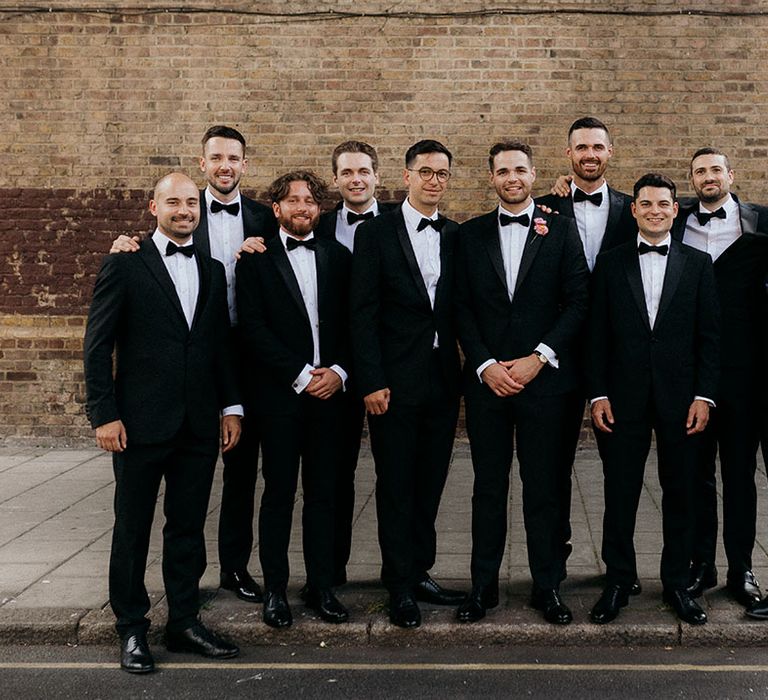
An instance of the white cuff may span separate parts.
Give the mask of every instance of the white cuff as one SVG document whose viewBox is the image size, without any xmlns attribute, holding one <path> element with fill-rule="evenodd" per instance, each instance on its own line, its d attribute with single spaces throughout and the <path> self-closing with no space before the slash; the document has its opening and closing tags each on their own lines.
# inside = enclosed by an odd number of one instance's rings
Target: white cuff
<svg viewBox="0 0 768 700">
<path fill-rule="evenodd" d="M 494 359 L 489 359 L 478 367 L 476 371 L 480 383 L 483 383 L 482 376 L 483 371 L 492 364 L 496 364 L 498 362 Z"/>
<path fill-rule="evenodd" d="M 608 396 L 601 396 L 590 399 L 590 407 L 595 403 L 598 401 L 603 400 L 608 400 Z"/>
<path fill-rule="evenodd" d="M 238 404 L 239 405 L 232 405 L 227 407 L 222 410 L 222 416 L 235 415 L 242 417 L 244 416 L 244 410 L 243 406 Z"/>
<path fill-rule="evenodd" d="M 302 393 L 312 380 L 313 376 L 311 372 L 314 368 L 310 365 L 307 364 L 302 371 L 294 381 L 292 387 L 297 394 Z"/>
<path fill-rule="evenodd" d="M 553 368 L 558 369 L 559 367 L 559 361 L 556 353 L 547 345 L 543 343 L 539 343 L 536 347 L 535 350 L 541 353 L 546 358 L 548 362 Z"/>
<path fill-rule="evenodd" d="M 330 369 L 336 373 L 340 377 L 342 381 L 342 391 L 346 392 L 346 382 L 348 378 L 348 374 L 343 368 L 335 364 L 330 366 Z"/>
<path fill-rule="evenodd" d="M 716 407 L 716 403 L 712 400 L 706 397 L 696 395 L 695 397 L 694 395 L 694 400 L 700 400 L 706 402 L 709 406 L 713 408 Z"/>
</svg>

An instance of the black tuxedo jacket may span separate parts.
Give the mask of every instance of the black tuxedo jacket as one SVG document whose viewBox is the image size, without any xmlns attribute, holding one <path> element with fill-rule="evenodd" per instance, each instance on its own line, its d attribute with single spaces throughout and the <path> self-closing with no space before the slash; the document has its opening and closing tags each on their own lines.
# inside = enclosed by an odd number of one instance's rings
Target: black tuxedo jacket
<svg viewBox="0 0 768 700">
<path fill-rule="evenodd" d="M 172 280 L 153 241 L 148 239 L 142 242 L 138 253 L 109 255 L 105 258 L 96 280 L 84 342 L 84 359 L 88 417 L 94 428 L 118 419 L 123 420 L 130 445 L 159 443 L 171 439 L 186 420 L 200 437 L 218 438 L 220 409 L 240 402 L 236 387 L 230 355 L 226 286 L 223 265 L 198 251 L 199 293 L 192 328 L 188 326 Z M 112 356 L 114 348 L 117 352 L 114 379 Z"/>
<path fill-rule="evenodd" d="M 676 421 L 684 420 L 695 395 L 716 399 L 719 370 L 719 311 L 712 264 L 708 255 L 672 240 L 657 317 L 652 328 L 647 313 L 636 242 L 630 242 L 600 255 L 592 279 L 593 287 L 588 334 L 587 377 L 590 398 L 606 396 L 610 399 L 615 419 L 636 420 L 647 417 L 650 408 L 661 420 Z"/>
<path fill-rule="evenodd" d="M 427 379 L 432 356 L 434 336 L 438 334 L 439 356 L 447 393 L 457 395 L 459 390 L 460 363 L 455 333 L 453 309 L 454 261 L 458 225 L 449 219 L 440 234 L 441 275 L 437 286 L 434 310 L 431 305 L 406 228 L 402 207 L 397 207 L 361 224 L 357 229 L 353 261 L 350 301 L 353 360 L 356 380 L 362 397 L 388 387 L 391 391 L 391 401 L 412 405 L 427 401 L 429 391 Z"/>
<path fill-rule="evenodd" d="M 291 413 L 298 411 L 301 395 L 294 391 L 292 384 L 307 364 L 312 365 L 314 348 L 310 322 L 297 280 L 281 240 L 277 236 L 263 254 L 243 255 L 236 265 L 236 294 L 240 327 L 249 354 L 253 359 L 255 376 L 252 385 L 254 406 L 258 412 Z M 351 255 L 341 244 L 318 238 L 315 252 L 320 330 L 320 363 L 323 368 L 338 364 L 351 376 L 348 319 L 348 302 Z"/>
<path fill-rule="evenodd" d="M 603 239 L 601 243 L 600 252 L 603 252 L 623 243 L 636 238 L 637 232 L 637 225 L 630 208 L 632 198 L 628 195 L 613 189 L 609 185 L 608 189 L 609 207 L 609 214 Z M 544 205 L 564 216 L 575 219 L 572 196 L 562 197 L 551 194 L 535 198 L 536 203 Z"/>
<path fill-rule="evenodd" d="M 321 214 L 319 223 L 314 233 L 319 237 L 336 240 L 335 236 L 338 212 L 343 206 L 343 202 L 338 202 L 336 206 L 331 210 Z M 399 205 L 390 203 L 384 203 L 378 200 L 378 205 L 379 215 L 387 212 L 396 210 Z"/>
<path fill-rule="evenodd" d="M 273 212 L 270 208 L 241 194 L 242 219 L 243 223 L 243 240 L 251 236 L 260 236 L 267 239 L 277 234 L 279 227 Z M 194 235 L 195 246 L 209 256 L 211 251 L 207 215 L 208 210 L 205 190 L 200 190 L 200 220 Z"/>
<path fill-rule="evenodd" d="M 723 369 L 741 369 L 753 372 L 765 366 L 761 329 L 764 327 L 765 281 L 768 270 L 768 208 L 739 202 L 740 221 L 742 234 L 713 264 L 722 317 L 721 348 L 721 365 Z M 673 225 L 672 237 L 685 243 L 685 228 L 690 214 L 698 210 L 698 199 L 681 207 Z"/>
<path fill-rule="evenodd" d="M 574 221 L 565 217 L 545 214 L 536 207 L 533 218 L 543 218 L 549 230 L 544 236 L 535 233 L 533 221 L 529 229 L 512 300 L 509 298 L 498 230 L 498 209 L 468 221 L 460 226 L 457 271 L 456 309 L 459 337 L 465 356 L 465 391 L 467 396 L 500 401 L 487 386 L 479 381 L 475 370 L 487 360 L 505 361 L 529 355 L 542 341 L 558 355 L 559 368 L 545 367 L 525 389 L 526 395 L 557 395 L 576 389 L 579 381 L 575 357 L 575 345 L 587 314 L 589 272 Z"/>
</svg>

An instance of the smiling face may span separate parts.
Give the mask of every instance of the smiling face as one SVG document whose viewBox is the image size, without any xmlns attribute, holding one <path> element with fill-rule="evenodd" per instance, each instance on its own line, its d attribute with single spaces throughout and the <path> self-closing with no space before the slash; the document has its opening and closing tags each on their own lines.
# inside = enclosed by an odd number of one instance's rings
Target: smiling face
<svg viewBox="0 0 768 700">
<path fill-rule="evenodd" d="M 517 214 L 527 208 L 530 203 L 532 188 L 536 178 L 536 172 L 525 152 L 518 150 L 508 150 L 497 153 L 493 159 L 493 169 L 490 174 L 490 181 L 500 199 L 508 210 Z"/>
<path fill-rule="evenodd" d="M 601 186 L 603 178 L 613 151 L 609 136 L 603 129 L 595 128 L 574 129 L 569 138 L 569 145 L 565 152 L 570 161 L 576 185 L 587 191 Z"/>
<path fill-rule="evenodd" d="M 720 154 L 704 154 L 691 161 L 691 183 L 698 198 L 702 203 L 712 205 L 717 209 L 727 198 L 734 180 L 733 170 L 729 169 L 725 156 Z"/>
<path fill-rule="evenodd" d="M 157 220 L 158 229 L 164 234 L 178 243 L 186 241 L 192 234 L 198 224 L 200 215 L 199 200 L 199 193 L 196 185 L 190 178 L 180 173 L 171 173 L 160 180 L 155 187 L 153 197 L 149 204 L 149 209 L 151 213 Z"/>
<path fill-rule="evenodd" d="M 217 136 L 211 138 L 205 143 L 203 155 L 200 160 L 200 169 L 204 173 L 206 180 L 218 198 L 225 202 L 231 201 L 237 194 L 237 189 L 240 181 L 247 168 L 247 159 L 245 158 L 243 145 L 235 139 Z"/>
<path fill-rule="evenodd" d="M 426 216 L 430 216 L 434 213 L 448 186 L 448 180 L 441 182 L 436 175 L 438 171 L 450 172 L 450 160 L 446 154 L 438 152 L 418 154 L 408 168 L 404 170 L 404 181 L 408 189 L 408 201 L 416 210 Z M 418 171 L 426 168 L 430 169 L 434 172 L 430 179 L 424 180 Z"/>
<path fill-rule="evenodd" d="M 278 202 L 273 202 L 272 207 L 279 224 L 285 231 L 299 238 L 303 238 L 313 231 L 318 221 L 320 213 L 320 206 L 314 197 L 307 183 L 302 180 L 295 180 L 290 183 L 287 195 Z"/>
<path fill-rule="evenodd" d="M 646 186 L 641 188 L 631 206 L 632 213 L 636 220 L 641 235 L 650 242 L 656 242 L 664 239 L 671 229 L 674 218 L 678 211 L 678 206 L 671 191 L 665 187 Z"/>
<path fill-rule="evenodd" d="M 336 162 L 337 169 L 333 179 L 347 207 L 353 211 L 360 213 L 364 212 L 371 206 L 376 186 L 379 184 L 379 178 L 375 170 L 370 156 L 364 153 L 356 152 L 344 152 L 339 155 Z"/>
</svg>

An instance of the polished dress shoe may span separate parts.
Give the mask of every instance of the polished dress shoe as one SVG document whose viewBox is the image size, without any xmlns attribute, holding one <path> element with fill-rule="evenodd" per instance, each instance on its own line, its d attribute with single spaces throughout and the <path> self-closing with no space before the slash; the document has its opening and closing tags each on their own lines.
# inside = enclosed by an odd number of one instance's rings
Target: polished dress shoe
<svg viewBox="0 0 768 700">
<path fill-rule="evenodd" d="M 485 617 L 488 608 L 492 608 L 498 605 L 498 587 L 473 587 L 472 591 L 467 595 L 457 610 L 456 617 L 459 622 L 468 623 L 476 622 Z"/>
<path fill-rule="evenodd" d="M 531 600 L 531 607 L 544 612 L 544 619 L 551 624 L 563 625 L 568 624 L 572 621 L 573 617 L 569 608 L 565 605 L 560 597 L 559 592 L 555 589 L 542 589 L 535 587 L 532 593 Z"/>
<path fill-rule="evenodd" d="M 705 562 L 694 562 L 691 566 L 689 577 L 689 584 L 686 589 L 690 596 L 694 598 L 700 597 L 706 590 L 717 586 L 717 571 L 715 565 Z"/>
<path fill-rule="evenodd" d="M 292 614 L 288 604 L 286 594 L 284 590 L 268 590 L 265 595 L 264 601 L 263 620 L 266 624 L 274 628 L 283 628 L 288 627 L 293 623 Z"/>
<path fill-rule="evenodd" d="M 768 620 L 768 595 L 767 597 L 749 607 L 746 611 L 746 615 L 751 618 L 759 620 Z"/>
<path fill-rule="evenodd" d="M 166 646 L 169 652 L 189 652 L 212 658 L 224 659 L 237 656 L 240 650 L 237 646 L 219 637 L 201 623 L 197 623 L 183 630 L 177 631 L 166 630 Z"/>
<path fill-rule="evenodd" d="M 411 593 L 399 593 L 390 596 L 389 612 L 390 622 L 395 625 L 405 628 L 415 628 L 420 626 L 421 622 L 421 615 L 420 610 L 416 601 Z"/>
<path fill-rule="evenodd" d="M 414 596 L 416 600 L 437 605 L 458 605 L 465 599 L 466 593 L 461 591 L 446 589 L 441 586 L 428 575 L 425 579 L 417 583 L 414 587 Z"/>
<path fill-rule="evenodd" d="M 687 590 L 682 590 L 666 591 L 663 592 L 663 600 L 674 609 L 680 619 L 685 622 L 692 625 L 704 625 L 707 621 L 707 615 L 693 598 Z"/>
<path fill-rule="evenodd" d="M 154 661 L 147 642 L 146 633 L 142 631 L 128 634 L 121 639 L 120 652 L 120 664 L 122 669 L 130 673 L 140 674 L 155 671 Z"/>
<path fill-rule="evenodd" d="M 762 598 L 762 594 L 760 590 L 759 585 L 752 571 L 747 570 L 742 575 L 732 577 L 730 574 L 727 579 L 727 589 L 731 597 L 737 602 L 745 608 L 749 608 L 753 605 L 760 602 Z"/>
<path fill-rule="evenodd" d="M 246 570 L 234 572 L 221 572 L 220 579 L 220 587 L 226 590 L 234 591 L 237 597 L 245 601 L 255 603 L 263 603 L 263 597 L 262 591 L 259 585 Z"/>
<path fill-rule="evenodd" d="M 629 592 L 630 589 L 619 584 L 609 584 L 603 591 L 600 597 L 590 612 L 590 620 L 596 624 L 605 624 L 612 621 L 618 616 L 620 609 L 628 604 Z"/>
<path fill-rule="evenodd" d="M 349 618 L 349 612 L 336 597 L 331 589 L 320 589 L 308 588 L 304 598 L 305 603 L 307 607 L 316 611 L 322 619 L 327 622 L 337 624 L 346 622 Z"/>
<path fill-rule="evenodd" d="M 628 591 L 629 595 L 635 596 L 641 594 L 642 590 L 642 586 L 637 578 L 631 585 Z"/>
</svg>

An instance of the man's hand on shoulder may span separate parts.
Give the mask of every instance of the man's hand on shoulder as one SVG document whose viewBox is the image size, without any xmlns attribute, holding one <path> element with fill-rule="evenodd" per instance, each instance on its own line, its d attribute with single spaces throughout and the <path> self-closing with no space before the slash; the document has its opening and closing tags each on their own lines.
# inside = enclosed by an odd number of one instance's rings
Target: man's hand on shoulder
<svg viewBox="0 0 768 700">
<path fill-rule="evenodd" d="M 222 453 L 228 452 L 238 444 L 241 433 L 241 416 L 232 414 L 234 415 L 227 415 L 222 417 L 221 422 Z"/>
<path fill-rule="evenodd" d="M 367 412 L 372 415 L 383 415 L 388 409 L 391 393 L 389 388 L 385 388 L 364 396 L 364 401 L 365 407 Z"/>
<path fill-rule="evenodd" d="M 572 175 L 562 175 L 557 178 L 550 191 L 551 194 L 562 197 L 566 197 L 570 195 L 571 190 L 570 186 L 573 179 Z"/>
<path fill-rule="evenodd" d="M 139 249 L 139 245 L 141 240 L 139 236 L 134 236 L 130 237 L 126 235 L 122 234 L 114 240 L 108 254 L 131 252 L 137 252 Z"/>
<path fill-rule="evenodd" d="M 118 419 L 97 427 L 95 432 L 97 446 L 104 450 L 111 452 L 123 452 L 127 446 L 127 436 L 125 428 L 121 420 Z"/>
<path fill-rule="evenodd" d="M 245 239 L 242 245 L 235 255 L 236 259 L 239 260 L 242 253 L 246 253 L 250 254 L 257 253 L 262 253 L 266 251 L 266 246 L 264 241 L 264 237 L 249 237 Z"/>
</svg>

